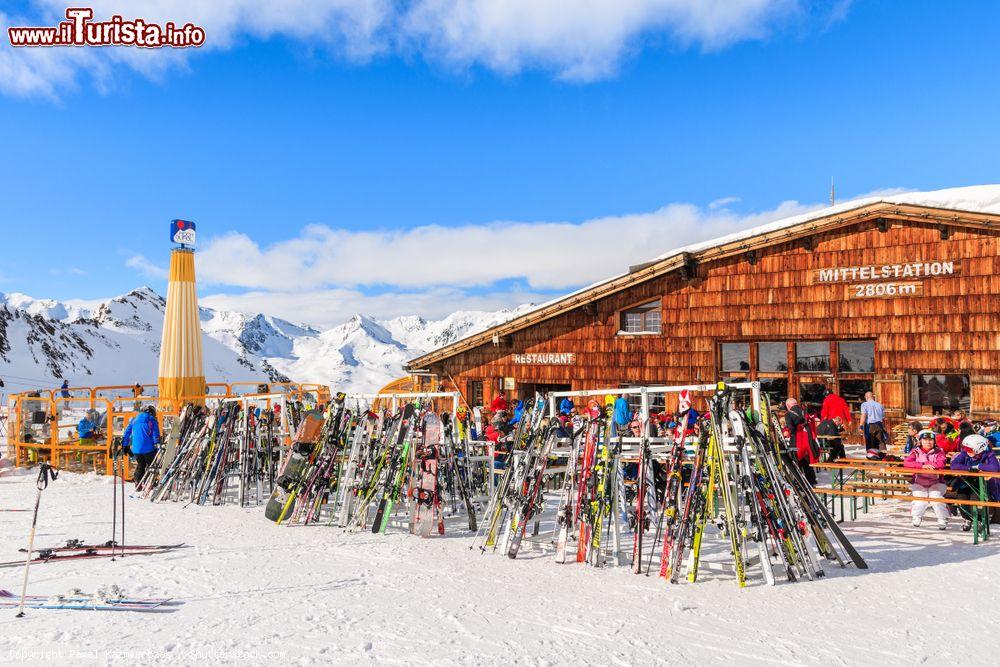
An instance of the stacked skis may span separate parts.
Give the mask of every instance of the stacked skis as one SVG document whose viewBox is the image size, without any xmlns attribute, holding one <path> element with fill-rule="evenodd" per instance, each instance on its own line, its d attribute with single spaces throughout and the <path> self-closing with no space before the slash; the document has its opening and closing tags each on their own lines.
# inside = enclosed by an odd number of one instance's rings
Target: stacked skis
<svg viewBox="0 0 1000 667">
<path fill-rule="evenodd" d="M 703 536 L 707 526 L 716 525 L 727 546 L 737 583 L 744 587 L 755 570 L 766 583 L 773 585 L 779 578 L 793 581 L 822 577 L 826 562 L 842 567 L 850 560 L 858 568 L 868 567 L 811 488 L 771 418 L 761 419 L 758 412 L 745 412 L 732 409 L 730 392 L 722 385 L 710 403 L 710 414 L 702 425 L 693 462 L 687 473 L 687 486 L 672 483 L 674 463 L 668 464 L 668 486 L 658 524 L 656 542 L 663 536 L 659 575 L 676 584 L 685 573 L 689 581 L 697 580 Z M 680 436 L 674 444 L 671 461 L 679 460 L 678 450 L 683 447 Z"/>
</svg>

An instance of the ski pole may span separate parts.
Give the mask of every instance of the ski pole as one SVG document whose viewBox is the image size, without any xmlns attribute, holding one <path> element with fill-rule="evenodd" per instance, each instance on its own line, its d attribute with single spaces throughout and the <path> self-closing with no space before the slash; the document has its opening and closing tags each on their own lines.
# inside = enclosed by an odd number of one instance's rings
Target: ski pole
<svg viewBox="0 0 1000 667">
<path fill-rule="evenodd" d="M 123 460 L 121 468 L 121 508 L 121 541 L 120 545 L 121 553 L 121 557 L 125 557 L 125 478 L 125 472 L 127 465 L 127 461 Z"/>
<path fill-rule="evenodd" d="M 36 483 L 37 491 L 32 524 L 29 536 L 29 541 L 25 565 L 25 569 L 22 587 L 21 599 L 17 616 L 19 618 L 24 616 L 24 608 L 26 597 L 27 586 L 29 577 L 29 569 L 33 554 L 33 546 L 41 495 L 42 491 L 47 487 L 50 479 L 55 480 L 59 474 L 47 463 L 43 461 L 40 465 L 39 475 Z"/>
<path fill-rule="evenodd" d="M 119 462 L 117 445 L 113 444 L 113 493 L 113 513 L 112 538 L 109 544 L 112 549 L 112 556 L 111 560 L 114 560 L 114 549 L 117 530 L 117 509 L 118 505 L 117 492 L 118 484 Z"/>
</svg>

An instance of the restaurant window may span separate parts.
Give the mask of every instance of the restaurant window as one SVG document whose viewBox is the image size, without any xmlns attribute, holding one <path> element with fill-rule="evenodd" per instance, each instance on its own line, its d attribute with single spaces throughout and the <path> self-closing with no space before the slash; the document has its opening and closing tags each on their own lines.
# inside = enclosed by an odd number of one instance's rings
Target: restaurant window
<svg viewBox="0 0 1000 667">
<path fill-rule="evenodd" d="M 917 413 L 934 415 L 947 414 L 957 409 L 961 409 L 968 413 L 970 409 L 970 385 L 969 376 L 953 374 L 920 374 L 911 376 L 911 409 Z"/>
<path fill-rule="evenodd" d="M 873 373 L 875 369 L 875 345 L 873 341 L 838 342 L 839 362 L 839 372 L 846 373 Z"/>
<path fill-rule="evenodd" d="M 760 381 L 760 390 L 762 395 L 766 396 L 770 405 L 775 407 L 780 405 L 783 406 L 784 402 L 789 396 L 788 389 L 788 380 L 784 378 L 762 378 Z"/>
<path fill-rule="evenodd" d="M 788 372 L 788 358 L 787 343 L 781 342 L 779 343 L 758 343 L 758 370 L 761 372 Z"/>
<path fill-rule="evenodd" d="M 826 394 L 827 388 L 826 384 L 821 382 L 800 382 L 798 399 L 800 403 L 804 405 L 807 411 L 819 414 Z"/>
<path fill-rule="evenodd" d="M 661 333 L 662 329 L 660 301 L 654 301 L 643 305 L 623 311 L 621 312 L 620 332 L 633 334 L 638 333 Z"/>
<path fill-rule="evenodd" d="M 864 397 L 865 393 L 873 390 L 873 383 L 871 380 L 857 379 L 841 379 L 839 382 L 839 393 L 841 397 L 845 399 L 852 411 L 856 413 L 860 410 L 860 406 L 864 401 Z"/>
<path fill-rule="evenodd" d="M 830 372 L 830 342 L 803 342 L 795 344 L 796 360 L 796 370 L 799 372 L 821 372 L 826 373 Z"/>
<path fill-rule="evenodd" d="M 480 380 L 469 380 L 467 388 L 467 399 L 472 407 L 481 407 L 483 404 L 483 382 Z"/>
<path fill-rule="evenodd" d="M 748 372 L 751 370 L 750 365 L 750 343 L 721 343 L 721 370 L 724 372 Z"/>
</svg>

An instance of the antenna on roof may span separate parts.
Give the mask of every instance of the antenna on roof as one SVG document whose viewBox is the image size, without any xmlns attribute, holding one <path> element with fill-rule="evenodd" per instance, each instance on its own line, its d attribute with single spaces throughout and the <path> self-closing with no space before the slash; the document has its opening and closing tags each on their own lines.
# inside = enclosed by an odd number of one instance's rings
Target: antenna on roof
<svg viewBox="0 0 1000 667">
<path fill-rule="evenodd" d="M 835 206 L 835 187 L 833 178 L 831 178 L 830 193 L 830 206 Z"/>
</svg>

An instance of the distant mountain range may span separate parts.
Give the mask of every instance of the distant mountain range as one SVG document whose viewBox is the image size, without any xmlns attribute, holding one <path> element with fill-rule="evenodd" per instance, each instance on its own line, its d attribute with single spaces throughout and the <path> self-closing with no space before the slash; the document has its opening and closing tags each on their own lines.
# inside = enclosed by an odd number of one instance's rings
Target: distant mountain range
<svg viewBox="0 0 1000 667">
<path fill-rule="evenodd" d="M 210 381 L 276 381 L 319 382 L 349 391 L 371 392 L 402 376 L 405 361 L 515 317 L 530 308 L 531 304 L 495 312 L 459 311 L 439 320 L 429 321 L 413 315 L 383 321 L 357 313 L 345 323 L 325 331 L 262 314 L 250 314 L 201 308 L 201 317 L 206 378 Z M 73 386 L 130 385 L 138 381 L 155 382 L 166 300 L 147 286 L 105 301 L 58 301 L 38 299 L 19 293 L 0 294 L 0 376 L 6 383 L 8 392 L 58 385 L 65 377 Z"/>
</svg>

